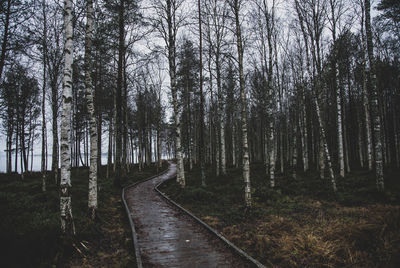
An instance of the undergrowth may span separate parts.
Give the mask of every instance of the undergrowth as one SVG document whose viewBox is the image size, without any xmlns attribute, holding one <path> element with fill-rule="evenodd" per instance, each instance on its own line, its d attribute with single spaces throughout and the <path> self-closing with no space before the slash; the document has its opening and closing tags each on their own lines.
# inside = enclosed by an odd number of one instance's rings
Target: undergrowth
<svg viewBox="0 0 400 268">
<path fill-rule="evenodd" d="M 108 180 L 105 176 L 107 170 L 102 166 L 98 182 L 99 189 L 97 218 L 93 223 L 87 216 L 88 184 L 88 168 L 72 168 L 72 210 L 77 233 L 72 243 L 66 244 L 60 237 L 59 198 L 59 190 L 52 178 L 48 175 L 46 192 L 41 191 L 41 174 L 36 172 L 26 176 L 22 181 L 19 175 L 0 174 L 0 267 L 135 267 L 136 263 L 130 229 L 121 200 L 121 188 L 113 186 L 112 176 Z M 139 172 L 136 165 L 129 176 L 123 179 L 122 184 L 124 186 L 151 176 L 157 173 L 156 167 L 150 166 Z M 165 170 L 167 166 L 165 162 L 161 170 Z"/>
<path fill-rule="evenodd" d="M 297 179 L 282 175 L 277 176 L 275 189 L 270 189 L 262 164 L 253 164 L 251 168 L 251 176 L 253 205 L 250 210 L 245 210 L 243 183 L 240 169 L 229 168 L 226 176 L 215 177 L 210 169 L 207 170 L 207 187 L 201 187 L 200 173 L 198 169 L 186 174 L 186 189 L 181 189 L 173 179 L 162 186 L 162 190 L 179 203 L 191 211 L 251 255 L 269 267 L 400 267 L 400 182 L 397 178 L 400 171 L 387 171 L 385 177 L 386 189 L 385 193 L 377 193 L 375 186 L 374 174 L 362 171 L 347 174 L 346 178 L 338 180 L 338 192 L 333 194 L 329 181 L 319 179 L 318 174 L 311 172 L 298 175 Z"/>
</svg>

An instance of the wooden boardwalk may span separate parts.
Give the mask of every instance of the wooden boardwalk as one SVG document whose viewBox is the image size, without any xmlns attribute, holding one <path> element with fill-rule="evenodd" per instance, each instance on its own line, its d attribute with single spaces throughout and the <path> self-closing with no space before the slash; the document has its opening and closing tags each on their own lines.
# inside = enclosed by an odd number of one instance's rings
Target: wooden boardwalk
<svg viewBox="0 0 400 268">
<path fill-rule="evenodd" d="M 167 172 L 162 175 L 129 188 L 125 189 L 125 197 L 130 215 L 133 219 L 137 235 L 137 240 L 144 268 L 145 267 L 188 267 L 192 268 L 199 267 L 205 268 L 220 267 L 253 267 L 253 264 L 246 262 L 246 260 L 240 257 L 222 241 L 210 233 L 205 228 L 171 204 L 165 201 L 154 189 L 157 184 L 170 178 L 176 175 L 176 165 L 171 163 Z"/>
</svg>

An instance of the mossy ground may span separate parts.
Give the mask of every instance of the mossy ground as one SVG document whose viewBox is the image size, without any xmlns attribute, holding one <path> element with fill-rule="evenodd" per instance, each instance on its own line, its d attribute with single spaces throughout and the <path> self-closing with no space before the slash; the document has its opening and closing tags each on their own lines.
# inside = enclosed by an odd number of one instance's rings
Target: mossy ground
<svg viewBox="0 0 400 268">
<path fill-rule="evenodd" d="M 47 179 L 47 192 L 41 192 L 41 173 L 33 173 L 29 175 L 22 181 L 17 174 L 12 175 L 0 174 L 0 267 L 135 267 L 135 259 L 129 224 L 121 200 L 121 188 L 113 185 L 112 178 L 106 179 L 106 168 L 102 166 L 99 179 L 99 200 L 98 217 L 94 223 L 87 217 L 88 183 L 88 168 L 77 168 L 72 170 L 72 209 L 77 233 L 72 245 L 67 246 L 60 240 L 59 195 L 58 188 L 52 179 Z M 152 166 L 139 172 L 136 165 L 129 176 L 122 181 L 123 186 L 149 177 L 157 173 L 156 167 Z M 165 162 L 162 171 L 168 166 Z"/>
<path fill-rule="evenodd" d="M 296 180 L 288 176 L 278 175 L 276 181 L 277 186 L 272 191 L 265 175 L 265 170 L 262 164 L 253 164 L 251 168 L 251 175 L 253 206 L 251 210 L 246 210 L 244 206 L 244 192 L 240 169 L 228 168 L 226 176 L 215 177 L 210 169 L 207 170 L 207 187 L 201 187 L 200 173 L 198 169 L 186 174 L 186 189 L 181 189 L 174 180 L 165 183 L 161 189 L 171 197 L 215 228 L 230 240 L 254 257 L 269 267 L 400 267 L 400 189 L 399 170 L 386 172 L 386 190 L 383 194 L 376 192 L 374 174 L 363 171 L 353 172 L 338 180 L 338 191 L 335 195 L 328 180 L 320 180 L 317 173 L 299 174 Z"/>
</svg>

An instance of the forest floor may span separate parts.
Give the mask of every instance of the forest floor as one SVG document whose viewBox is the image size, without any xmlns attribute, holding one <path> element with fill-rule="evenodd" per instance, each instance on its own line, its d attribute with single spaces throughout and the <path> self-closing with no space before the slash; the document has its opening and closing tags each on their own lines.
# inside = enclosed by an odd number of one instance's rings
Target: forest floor
<svg viewBox="0 0 400 268">
<path fill-rule="evenodd" d="M 127 217 L 121 201 L 121 188 L 114 186 L 112 179 L 106 179 L 106 168 L 102 167 L 99 180 L 99 200 L 98 219 L 93 224 L 87 215 L 88 185 L 88 168 L 80 168 L 72 169 L 72 210 L 77 234 L 74 240 L 73 246 L 65 246 L 60 240 L 59 195 L 58 189 L 53 180 L 47 179 L 48 188 L 44 194 L 41 189 L 41 173 L 28 174 L 22 182 L 19 175 L 12 175 L 0 174 L 0 267 L 135 267 L 136 263 L 130 229 Z M 135 166 L 132 173 L 123 182 L 123 186 L 149 177 L 157 173 L 157 169 L 153 166 L 146 168 L 140 173 Z M 167 169 L 166 162 L 160 171 Z"/>
<path fill-rule="evenodd" d="M 400 267 L 400 170 L 385 171 L 386 192 L 380 193 L 376 192 L 374 173 L 362 171 L 348 173 L 344 179 L 338 179 L 338 191 L 335 195 L 328 180 L 321 180 L 315 172 L 298 175 L 296 180 L 288 176 L 278 175 L 276 179 L 276 188 L 272 191 L 265 175 L 265 170 L 262 164 L 253 164 L 251 168 L 251 176 L 253 208 L 247 211 L 244 206 L 244 195 L 241 169 L 228 168 L 226 176 L 214 177 L 211 168 L 207 170 L 207 187 L 201 187 L 200 173 L 198 169 L 186 174 L 186 189 L 181 189 L 174 180 L 169 181 L 161 186 L 161 190 L 221 233 L 231 241 L 268 267 Z"/>
</svg>

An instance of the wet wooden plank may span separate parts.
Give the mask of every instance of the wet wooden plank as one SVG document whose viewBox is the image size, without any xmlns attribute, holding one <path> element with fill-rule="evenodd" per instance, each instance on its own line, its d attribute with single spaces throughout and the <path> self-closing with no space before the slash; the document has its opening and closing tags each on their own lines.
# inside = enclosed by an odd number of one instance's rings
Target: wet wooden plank
<svg viewBox="0 0 400 268">
<path fill-rule="evenodd" d="M 159 183 L 168 179 L 176 175 L 176 165 L 171 162 L 168 172 L 130 188 L 126 189 L 125 196 L 130 213 L 135 225 L 137 234 L 137 238 L 144 267 L 253 267 L 253 264 L 246 261 L 239 256 L 221 240 L 211 234 L 202 226 L 163 199 L 154 191 L 154 187 Z"/>
</svg>

